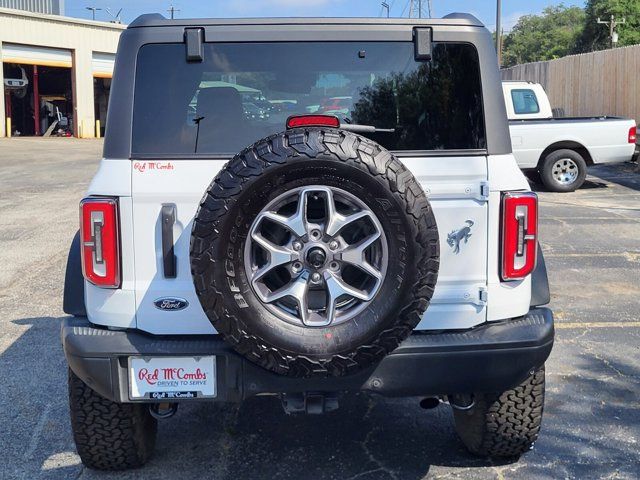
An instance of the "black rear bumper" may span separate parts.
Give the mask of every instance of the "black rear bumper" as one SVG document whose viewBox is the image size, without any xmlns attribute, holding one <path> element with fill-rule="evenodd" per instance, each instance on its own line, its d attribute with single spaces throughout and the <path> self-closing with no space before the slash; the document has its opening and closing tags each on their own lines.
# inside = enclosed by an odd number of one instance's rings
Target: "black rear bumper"
<svg viewBox="0 0 640 480">
<path fill-rule="evenodd" d="M 118 402 L 131 402 L 128 392 L 127 360 L 129 356 L 183 356 L 216 355 L 217 401 L 236 402 L 257 394 L 278 393 L 336 392 L 365 390 L 388 396 L 423 396 L 443 394 L 501 391 L 514 387 L 526 378 L 531 370 L 542 365 L 549 356 L 554 340 L 553 314 L 548 308 L 535 308 L 523 317 L 483 325 L 469 330 L 443 333 L 415 333 L 372 369 L 347 377 L 313 378 L 289 378 L 269 372 L 251 363 L 235 352 L 218 336 L 155 336 L 136 331 L 113 331 L 95 327 L 84 317 L 68 317 L 62 323 L 62 342 L 69 366 L 86 384 L 105 397 Z"/>
</svg>

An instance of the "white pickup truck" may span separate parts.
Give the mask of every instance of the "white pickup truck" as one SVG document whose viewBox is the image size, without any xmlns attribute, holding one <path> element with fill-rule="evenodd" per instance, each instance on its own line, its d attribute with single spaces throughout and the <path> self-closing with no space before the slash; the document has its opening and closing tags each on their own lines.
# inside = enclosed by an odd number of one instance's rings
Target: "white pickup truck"
<svg viewBox="0 0 640 480">
<path fill-rule="evenodd" d="M 538 174 L 543 184 L 550 190 L 560 192 L 569 192 L 579 188 L 585 180 L 587 167 L 596 164 L 622 162 L 631 160 L 635 154 L 637 134 L 635 120 L 616 117 L 603 116 L 593 117 L 554 117 L 548 97 L 540 84 L 521 81 L 505 81 L 502 86 L 508 115 L 513 152 L 519 167 L 530 176 Z"/>
</svg>

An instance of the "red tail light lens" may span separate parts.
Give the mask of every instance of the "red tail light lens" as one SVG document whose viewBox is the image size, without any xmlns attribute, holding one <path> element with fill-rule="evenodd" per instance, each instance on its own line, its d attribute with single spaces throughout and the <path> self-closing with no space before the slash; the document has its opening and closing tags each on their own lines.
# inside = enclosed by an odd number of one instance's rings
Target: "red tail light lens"
<svg viewBox="0 0 640 480">
<path fill-rule="evenodd" d="M 538 212 L 537 197 L 535 193 L 529 192 L 508 192 L 503 194 L 502 203 L 502 266 L 501 273 L 502 279 L 506 281 L 524 278 L 534 270 L 536 264 L 537 246 Z"/>
<path fill-rule="evenodd" d="M 316 126 L 338 128 L 340 127 L 340 122 L 337 117 L 330 115 L 295 115 L 288 118 L 286 124 L 286 128 L 289 129 L 300 127 Z"/>
<path fill-rule="evenodd" d="M 631 144 L 635 144 L 637 139 L 637 127 L 635 126 L 629 130 L 628 141 Z"/>
<path fill-rule="evenodd" d="M 110 288 L 119 288 L 120 282 L 119 234 L 117 200 L 110 198 L 98 198 L 90 197 L 82 200 L 80 204 L 80 228 L 83 275 L 88 281 L 98 286 Z"/>
</svg>

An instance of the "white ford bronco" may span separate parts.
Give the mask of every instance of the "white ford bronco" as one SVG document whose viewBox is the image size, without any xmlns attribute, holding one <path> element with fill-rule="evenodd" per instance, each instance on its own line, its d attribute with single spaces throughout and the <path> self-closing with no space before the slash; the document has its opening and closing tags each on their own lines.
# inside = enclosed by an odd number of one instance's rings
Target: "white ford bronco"
<svg viewBox="0 0 640 480">
<path fill-rule="evenodd" d="M 80 230 L 72 244 L 66 274 L 62 341 L 69 366 L 69 397 L 73 434 L 82 463 L 95 469 L 122 469 L 143 465 L 153 452 L 158 419 L 173 415 L 181 402 L 238 402 L 256 395 L 277 395 L 288 413 L 321 413 L 337 409 L 340 395 L 363 391 L 379 395 L 417 398 L 424 406 L 451 405 L 460 439 L 475 455 L 516 457 L 531 448 L 540 430 L 544 396 L 544 364 L 553 346 L 553 325 L 547 277 L 538 241 L 537 200 L 513 158 L 498 67 L 490 33 L 473 16 L 455 14 L 434 20 L 327 19 L 167 20 L 156 14 L 136 19 L 121 36 L 112 86 L 103 159 L 80 207 Z"/>
</svg>

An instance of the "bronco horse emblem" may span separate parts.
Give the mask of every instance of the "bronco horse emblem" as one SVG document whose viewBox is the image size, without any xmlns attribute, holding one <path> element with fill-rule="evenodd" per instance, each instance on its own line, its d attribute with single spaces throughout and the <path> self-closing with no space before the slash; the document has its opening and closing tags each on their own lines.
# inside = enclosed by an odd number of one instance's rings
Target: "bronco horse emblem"
<svg viewBox="0 0 640 480">
<path fill-rule="evenodd" d="M 466 220 L 466 225 L 458 230 L 454 230 L 448 234 L 447 239 L 447 244 L 453 248 L 453 252 L 457 255 L 460 251 L 460 244 L 464 239 L 464 243 L 467 243 L 471 235 L 471 228 L 474 224 L 474 222 L 470 220 Z"/>
</svg>

